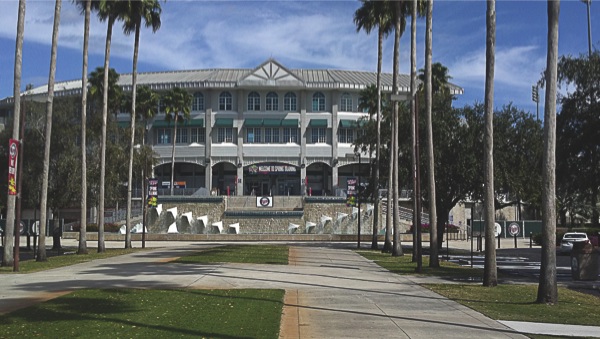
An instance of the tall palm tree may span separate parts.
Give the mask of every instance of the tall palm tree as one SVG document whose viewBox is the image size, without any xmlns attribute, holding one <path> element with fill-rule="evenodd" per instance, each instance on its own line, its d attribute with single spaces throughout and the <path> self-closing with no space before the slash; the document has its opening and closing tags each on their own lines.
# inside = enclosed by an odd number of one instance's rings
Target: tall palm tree
<svg viewBox="0 0 600 339">
<path fill-rule="evenodd" d="M 399 197 L 398 166 L 399 141 L 398 138 L 399 114 L 399 103 L 396 101 L 393 108 L 393 118 L 392 155 L 390 158 L 391 164 L 390 168 L 391 184 L 388 188 L 388 218 L 393 222 L 393 232 L 392 255 L 398 256 L 404 255 L 402 249 L 399 239 L 399 227 L 398 223 L 399 207 L 398 203 Z M 394 94 L 399 94 L 399 88 L 398 81 L 400 64 L 399 63 L 400 38 L 404 31 L 406 24 L 406 6 L 404 1 L 394 2 L 394 15 L 395 31 L 394 42 L 393 65 L 393 84 L 392 89 Z M 390 218 L 390 211 L 392 214 Z"/>
<path fill-rule="evenodd" d="M 384 37 L 388 35 L 393 27 L 390 12 L 388 1 L 361 0 L 364 4 L 355 12 L 354 21 L 358 31 L 364 29 L 368 35 L 375 26 L 378 28 L 378 55 L 376 84 L 377 88 L 377 110 L 376 115 L 377 130 L 376 153 L 374 176 L 374 182 L 376 186 L 374 193 L 374 209 L 376 212 L 373 219 L 373 228 L 371 249 L 378 249 L 377 237 L 380 214 L 379 215 L 380 205 L 380 200 L 378 194 L 380 167 L 381 141 L 380 133 L 381 129 L 381 75 Z M 391 244 L 388 237 L 384 244 Z M 388 247 L 386 251 L 391 250 Z"/>
<path fill-rule="evenodd" d="M 127 6 L 127 11 L 123 16 L 123 27 L 124 33 L 128 35 L 135 31 L 134 53 L 133 55 L 132 78 L 131 123 L 130 149 L 128 175 L 128 188 L 126 218 L 126 227 L 125 248 L 131 248 L 131 216 L 132 194 L 133 162 L 135 138 L 136 105 L 137 85 L 137 66 L 141 25 L 143 20 L 146 27 L 151 27 L 154 33 L 160 28 L 161 22 L 160 18 L 161 10 L 161 6 L 157 0 L 131 0 L 126 2 Z"/>
<path fill-rule="evenodd" d="M 495 39 L 496 21 L 495 0 L 487 0 L 486 23 L 486 70 L 484 108 L 485 131 L 484 136 L 484 208 L 485 230 L 485 255 L 483 285 L 492 287 L 497 285 L 496 251 L 494 238 L 495 224 L 494 193 L 493 138 L 493 108 L 495 53 Z"/>
<path fill-rule="evenodd" d="M 164 96 L 163 101 L 165 109 L 166 119 L 169 123 L 172 121 L 174 122 L 173 128 L 172 155 L 171 170 L 170 193 L 172 196 L 174 193 L 174 182 L 175 160 L 175 149 L 177 134 L 177 126 L 178 122 L 187 120 L 190 118 L 191 110 L 192 95 L 188 92 L 178 87 L 175 87 Z"/>
<path fill-rule="evenodd" d="M 13 96 L 14 100 L 13 113 L 13 126 L 12 137 L 15 141 L 19 138 L 20 104 L 20 92 L 22 69 L 22 59 L 24 32 L 24 27 L 26 4 L 26 0 L 19 0 L 18 14 L 15 55 Z M 2 266 L 14 266 L 14 225 L 12 220 L 15 220 L 16 195 L 8 195 L 7 200 L 7 222 L 5 227 L 3 252 L 2 261 Z"/>
<path fill-rule="evenodd" d="M 413 163 L 413 224 L 413 229 L 416 233 L 416 237 L 413 235 L 413 257 L 417 263 L 416 272 L 422 272 L 421 235 L 421 198 L 420 191 L 419 168 L 420 164 L 419 157 L 419 127 L 416 97 L 416 92 L 417 88 L 416 81 L 416 28 L 417 6 L 417 0 L 412 0 L 411 13 L 411 58 L 410 62 L 411 66 L 410 77 L 411 104 L 410 108 L 411 114 L 411 120 Z"/>
<path fill-rule="evenodd" d="M 87 153 L 86 133 L 87 113 L 87 84 L 88 62 L 89 36 L 91 7 L 92 0 L 84 0 L 82 1 L 77 1 L 77 5 L 81 8 L 84 15 L 84 28 L 83 51 L 82 76 L 82 89 L 81 112 L 81 195 L 80 204 L 81 208 L 80 215 L 80 230 L 79 237 L 78 254 L 87 254 L 87 219 Z"/>
<path fill-rule="evenodd" d="M 548 0 L 548 38 L 547 61 L 545 76 L 546 85 L 544 123 L 544 149 L 542 178 L 543 182 L 542 197 L 542 252 L 537 300 L 538 303 L 554 304 L 558 302 L 555 239 L 556 224 L 555 189 L 556 179 L 555 175 L 556 165 L 555 157 L 556 135 L 556 113 L 557 79 L 558 35 L 560 0 Z"/>
<path fill-rule="evenodd" d="M 46 102 L 46 115 L 44 149 L 44 156 L 42 174 L 42 189 L 40 207 L 40 218 L 39 237 L 37 261 L 46 261 L 45 231 L 47 222 L 47 202 L 49 174 L 50 156 L 51 132 L 52 128 L 52 114 L 54 94 L 54 88 L 56 68 L 58 37 L 62 0 L 56 0 L 55 6 L 51 53 L 48 87 L 48 96 Z"/>
<path fill-rule="evenodd" d="M 426 119 L 427 159 L 428 177 L 429 206 L 430 242 L 430 256 L 429 267 L 439 267 L 438 241 L 437 230 L 436 192 L 434 166 L 433 128 L 432 119 L 432 102 L 433 98 L 432 79 L 432 22 L 433 0 L 428 0 L 427 3 L 425 49 L 425 87 Z"/>
<path fill-rule="evenodd" d="M 104 89 L 103 93 L 102 120 L 102 138 L 101 147 L 99 197 L 98 234 L 98 253 L 105 252 L 104 231 L 104 212 L 105 188 L 106 156 L 106 134 L 108 115 L 108 91 Z M 115 22 L 124 11 L 121 1 L 101 0 L 94 6 L 97 8 L 99 20 L 107 22 L 107 30 L 105 46 L 104 72 L 103 87 L 105 89 L 108 88 L 109 66 L 111 42 L 112 38 L 112 30 Z"/>
</svg>

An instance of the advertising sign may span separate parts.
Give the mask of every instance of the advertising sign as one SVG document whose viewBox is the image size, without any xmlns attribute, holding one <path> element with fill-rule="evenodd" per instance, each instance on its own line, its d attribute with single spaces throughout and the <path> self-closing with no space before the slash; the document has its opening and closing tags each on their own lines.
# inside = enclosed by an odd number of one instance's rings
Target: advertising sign
<svg viewBox="0 0 600 339">
<path fill-rule="evenodd" d="M 356 195 L 357 189 L 357 179 L 355 178 L 348 178 L 347 181 L 347 200 L 346 205 L 349 207 L 353 207 L 357 205 L 357 199 Z"/>
<path fill-rule="evenodd" d="M 268 196 L 264 196 L 262 197 L 256 197 L 256 207 L 273 207 L 273 201 L 272 197 Z"/>
<path fill-rule="evenodd" d="M 19 140 L 9 139 L 9 153 L 8 176 L 8 195 L 17 195 L 17 185 L 16 180 L 17 182 L 16 173 L 17 163 L 19 144 Z"/>
<path fill-rule="evenodd" d="M 148 197 L 147 199 L 149 208 L 150 207 L 157 207 L 158 197 L 158 186 L 159 180 L 155 178 L 151 178 L 149 179 L 148 180 Z"/>
</svg>

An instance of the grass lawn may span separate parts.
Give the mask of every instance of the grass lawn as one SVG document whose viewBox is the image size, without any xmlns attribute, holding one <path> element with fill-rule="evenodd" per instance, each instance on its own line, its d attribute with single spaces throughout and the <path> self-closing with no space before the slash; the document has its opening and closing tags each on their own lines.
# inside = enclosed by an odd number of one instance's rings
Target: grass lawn
<svg viewBox="0 0 600 339">
<path fill-rule="evenodd" d="M 48 250 L 48 254 L 47 261 L 43 262 L 38 262 L 34 259 L 28 260 L 19 260 L 19 272 L 13 272 L 13 267 L 0 267 L 0 274 L 11 273 L 29 273 L 67 266 L 98 259 L 102 259 L 120 255 L 132 253 L 142 249 L 107 249 L 102 253 L 97 253 L 96 248 L 93 249 L 88 249 L 88 254 L 82 255 L 74 254 L 74 252 L 70 254 L 62 254 L 57 256 L 53 255 L 57 252 L 53 251 L 52 256 L 50 256 L 50 250 Z M 76 251 L 78 249 L 63 249 L 63 251 Z"/>
<path fill-rule="evenodd" d="M 481 269 L 467 267 L 463 267 L 459 265 L 445 261 L 440 261 L 440 268 L 429 268 L 429 256 L 423 256 L 422 265 L 422 272 L 419 274 L 444 277 L 470 281 L 480 281 L 483 273 Z M 402 274 L 415 274 L 416 263 L 412 262 L 412 252 L 405 252 L 404 256 L 393 257 L 388 253 L 381 253 L 381 251 L 361 251 L 356 252 L 366 258 L 372 260 L 379 265 L 393 273 Z"/>
<path fill-rule="evenodd" d="M 227 245 L 229 246 L 217 247 L 203 250 L 180 258 L 173 262 L 182 263 L 224 263 L 222 262 L 239 263 L 266 264 L 275 264 L 288 265 L 288 247 L 283 245 Z"/>
<path fill-rule="evenodd" d="M 557 305 L 548 305 L 535 303 L 537 295 L 537 284 L 526 285 L 522 284 L 508 285 L 499 285 L 493 288 L 470 284 L 433 284 L 426 287 L 442 295 L 484 314 L 492 319 L 501 320 L 523 321 L 581 325 L 600 326 L 600 298 L 565 288 L 559 287 L 558 291 L 559 299 Z"/>
<path fill-rule="evenodd" d="M 599 326 L 600 322 L 600 298 L 565 288 L 559 287 L 558 291 L 559 297 L 558 304 L 553 306 L 535 303 L 537 295 L 537 284 L 520 284 L 500 285 L 492 288 L 483 286 L 479 283 L 461 284 L 448 283 L 450 284 L 427 284 L 423 286 L 452 300 L 456 301 L 493 319 L 500 320 L 526 321 L 565 324 Z M 439 276 L 457 280 L 467 280 L 481 281 L 483 273 L 481 269 L 473 269 L 442 261 L 440 268 L 428 268 L 429 257 L 423 256 L 423 275 Z M 401 257 L 393 257 L 389 254 L 384 254 L 377 251 L 357 251 L 362 255 L 394 273 L 401 274 L 415 274 L 416 263 L 412 262 L 411 253 L 406 253 Z M 549 338 L 545 336 L 534 336 L 538 338 Z"/>
<path fill-rule="evenodd" d="M 278 338 L 284 294 L 283 290 L 154 290 L 118 289 L 102 290 L 92 289 L 78 291 L 37 305 L 0 316 L 0 338 L 38 337 L 57 338 L 82 337 L 91 338 L 130 338 L 134 337 L 149 338 L 193 337 L 198 338 Z"/>
</svg>

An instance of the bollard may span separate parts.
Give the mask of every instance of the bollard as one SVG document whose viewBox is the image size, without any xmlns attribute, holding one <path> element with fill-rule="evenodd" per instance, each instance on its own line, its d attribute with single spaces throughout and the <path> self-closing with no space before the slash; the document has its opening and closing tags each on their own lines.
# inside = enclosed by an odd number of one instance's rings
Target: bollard
<svg viewBox="0 0 600 339">
<path fill-rule="evenodd" d="M 514 238 L 514 247 L 516 250 L 517 246 L 517 236 L 515 233 Z"/>
<path fill-rule="evenodd" d="M 500 249 L 501 247 L 501 237 L 499 233 L 498 238 L 498 247 L 496 248 Z"/>
<path fill-rule="evenodd" d="M 532 248 L 532 232 L 530 232 L 530 248 Z"/>
</svg>

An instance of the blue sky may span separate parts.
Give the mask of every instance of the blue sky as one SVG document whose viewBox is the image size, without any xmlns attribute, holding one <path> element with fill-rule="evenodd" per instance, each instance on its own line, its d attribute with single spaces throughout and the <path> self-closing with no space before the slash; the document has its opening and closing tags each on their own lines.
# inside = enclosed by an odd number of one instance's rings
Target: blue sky
<svg viewBox="0 0 600 339">
<path fill-rule="evenodd" d="M 274 58 L 289 68 L 320 68 L 375 71 L 377 58 L 376 33 L 357 32 L 353 20 L 354 11 L 360 6 L 360 1 L 236 1 L 170 0 L 163 3 L 162 28 L 153 35 L 149 29 L 142 31 L 139 72 L 211 68 L 254 68 L 269 58 Z M 495 107 L 511 103 L 535 114 L 536 106 L 531 100 L 531 86 L 538 81 L 545 66 L 547 31 L 547 9 L 545 1 L 516 1 L 498 0 L 496 4 L 497 22 L 495 95 Z M 454 82 L 466 90 L 454 104 L 458 106 L 483 101 L 485 70 L 485 24 L 486 4 L 483 0 L 460 1 L 437 0 L 434 4 L 433 60 L 448 67 Z M 44 85 L 48 80 L 50 48 L 54 5 L 53 0 L 27 0 L 22 84 Z M 70 0 L 63 0 L 56 81 L 81 79 L 81 58 L 83 18 Z M 580 1 L 563 1 L 561 3 L 559 42 L 559 54 L 586 55 L 588 46 L 586 5 Z M 0 0 L 0 99 L 12 95 L 17 8 L 18 0 Z M 110 65 L 120 73 L 130 73 L 133 36 L 124 36 L 118 23 L 114 30 Z M 106 25 L 92 17 L 89 69 L 102 65 Z M 591 8 L 593 46 L 600 47 L 600 3 L 593 2 Z M 401 42 L 401 72 L 409 73 L 410 38 L 408 30 Z M 393 34 L 384 42 L 384 72 L 392 72 Z M 418 68 L 423 66 L 425 21 L 418 20 Z M 543 95 L 540 91 L 540 115 L 543 115 Z"/>
</svg>

